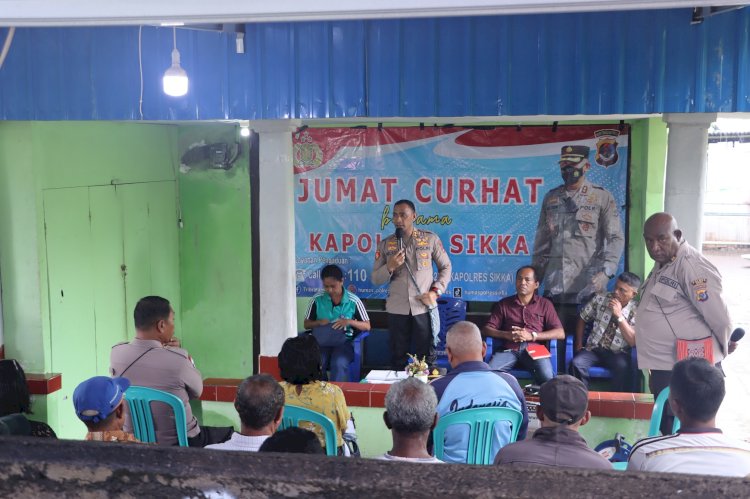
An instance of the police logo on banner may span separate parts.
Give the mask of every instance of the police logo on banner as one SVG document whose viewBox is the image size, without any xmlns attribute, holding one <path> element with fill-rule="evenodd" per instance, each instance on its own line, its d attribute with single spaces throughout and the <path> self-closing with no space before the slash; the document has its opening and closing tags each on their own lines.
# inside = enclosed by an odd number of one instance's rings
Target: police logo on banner
<svg viewBox="0 0 750 499">
<path fill-rule="evenodd" d="M 596 144 L 596 153 L 595 160 L 598 165 L 606 168 L 617 163 L 619 156 L 617 149 L 618 143 L 616 140 L 620 133 L 618 130 L 612 129 L 603 129 L 595 132 L 594 135 L 598 140 Z"/>
<path fill-rule="evenodd" d="M 298 171 L 305 171 L 319 167 L 322 163 L 323 159 L 323 152 L 321 148 L 318 144 L 314 143 L 308 132 L 304 131 L 294 138 L 300 141 L 294 144 L 293 149 L 293 156 L 294 168 Z"/>
</svg>

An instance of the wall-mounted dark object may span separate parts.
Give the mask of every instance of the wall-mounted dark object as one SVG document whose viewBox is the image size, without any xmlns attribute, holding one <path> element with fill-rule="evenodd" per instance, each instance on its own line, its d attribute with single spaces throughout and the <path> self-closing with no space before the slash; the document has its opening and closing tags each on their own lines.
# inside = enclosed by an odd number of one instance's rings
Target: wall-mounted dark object
<svg viewBox="0 0 750 499">
<path fill-rule="evenodd" d="M 193 167 L 200 167 L 203 162 L 208 168 L 229 170 L 240 154 L 240 143 L 218 143 L 194 146 L 188 149 L 181 157 L 181 163 Z"/>
</svg>

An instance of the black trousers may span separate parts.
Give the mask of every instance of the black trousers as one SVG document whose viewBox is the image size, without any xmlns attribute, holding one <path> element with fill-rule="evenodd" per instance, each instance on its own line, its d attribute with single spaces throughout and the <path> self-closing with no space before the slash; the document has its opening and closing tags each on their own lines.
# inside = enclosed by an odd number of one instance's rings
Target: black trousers
<svg viewBox="0 0 750 499">
<path fill-rule="evenodd" d="M 407 361 L 407 353 L 413 353 L 421 360 L 423 356 L 431 367 L 434 363 L 436 357 L 433 344 L 431 324 L 429 313 L 414 315 L 389 314 L 388 319 L 390 338 L 391 360 L 391 370 L 403 370 Z"/>
<path fill-rule="evenodd" d="M 575 334 L 576 325 L 579 316 L 578 309 L 578 305 L 573 303 L 560 303 L 555 301 L 555 297 L 551 297 L 555 309 L 562 324 L 566 338 Z M 558 364 L 558 373 L 565 373 L 566 358 L 565 360 L 566 346 L 566 339 L 557 340 Z"/>
<path fill-rule="evenodd" d="M 602 348 L 595 348 L 590 351 L 584 349 L 575 354 L 572 360 L 570 368 L 570 374 L 583 381 L 588 389 L 590 381 L 589 368 L 599 364 L 612 372 L 611 387 L 611 391 L 616 392 L 631 392 L 631 354 L 622 352 L 615 353 L 610 350 Z"/>
<path fill-rule="evenodd" d="M 234 427 L 222 427 L 200 426 L 200 433 L 194 437 L 188 437 L 188 447 L 204 447 L 207 445 L 222 443 L 230 439 L 234 431 Z"/>
</svg>

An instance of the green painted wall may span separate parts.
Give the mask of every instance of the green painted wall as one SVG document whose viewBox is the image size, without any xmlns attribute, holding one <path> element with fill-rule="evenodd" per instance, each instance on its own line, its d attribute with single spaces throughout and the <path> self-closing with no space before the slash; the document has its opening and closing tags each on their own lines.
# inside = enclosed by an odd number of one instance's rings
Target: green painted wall
<svg viewBox="0 0 750 499">
<path fill-rule="evenodd" d="M 646 252 L 642 236 L 644 220 L 652 214 L 663 210 L 666 166 L 667 140 L 667 126 L 660 117 L 633 121 L 631 141 L 632 146 L 630 184 L 630 216 L 628 252 L 629 270 L 644 278 L 654 264 Z"/>
<path fill-rule="evenodd" d="M 253 366 L 252 317 L 252 294 L 249 155 L 247 139 L 242 141 L 242 152 L 230 170 L 210 169 L 206 163 L 180 168 L 179 181 L 180 202 L 184 227 L 180 232 L 180 255 L 182 334 L 184 341 L 204 377 L 220 377 L 243 378 L 251 374 Z M 192 144 L 203 142 L 207 144 L 222 142 L 233 143 L 238 140 L 237 126 L 222 124 L 198 124 L 179 126 L 178 152 L 180 157 Z"/>
<path fill-rule="evenodd" d="M 49 361 L 48 350 L 45 346 L 42 321 L 42 301 L 40 283 L 40 246 L 43 233 L 39 226 L 39 201 L 32 147 L 32 127 L 31 123 L 0 122 L 0 273 L 2 294 L 4 337 L 6 356 L 22 359 L 25 367 L 30 371 L 42 372 L 48 369 Z"/>
<path fill-rule="evenodd" d="M 640 420 L 620 418 L 595 418 L 590 419 L 588 424 L 580 428 L 580 432 L 587 442 L 590 448 L 594 448 L 604 441 L 613 439 L 618 432 L 625 437 L 626 442 L 632 445 L 638 440 L 644 438 L 648 435 L 649 420 Z"/>
<path fill-rule="evenodd" d="M 176 330 L 206 377 L 244 377 L 252 371 L 249 154 L 246 146 L 232 170 L 184 169 L 178 174 L 180 154 L 193 142 L 236 141 L 236 126 L 220 124 L 172 125 L 96 122 L 0 122 L 0 251 L 6 356 L 19 359 L 28 372 L 63 371 L 63 390 L 48 397 L 36 397 L 36 418 L 47 420 L 62 437 L 77 438 L 83 436 L 84 427 L 75 419 L 69 397 L 79 380 L 95 374 L 106 374 L 110 345 L 133 337 L 132 309 L 137 299 L 147 294 L 160 294 L 170 299 L 176 311 Z M 177 228 L 180 215 L 184 228 Z"/>
<path fill-rule="evenodd" d="M 137 299 L 147 294 L 160 294 L 172 300 L 176 310 L 180 310 L 175 165 L 176 127 L 170 126 L 118 123 L 75 122 L 0 123 L 0 183 L 0 263 L 2 275 L 6 356 L 17 358 L 28 372 L 63 372 L 63 389 L 47 397 L 36 397 L 36 417 L 46 419 L 60 436 L 70 438 L 82 437 L 84 429 L 73 413 L 70 397 L 75 386 L 84 378 L 107 373 L 110 346 L 133 336 L 132 309 Z"/>
</svg>

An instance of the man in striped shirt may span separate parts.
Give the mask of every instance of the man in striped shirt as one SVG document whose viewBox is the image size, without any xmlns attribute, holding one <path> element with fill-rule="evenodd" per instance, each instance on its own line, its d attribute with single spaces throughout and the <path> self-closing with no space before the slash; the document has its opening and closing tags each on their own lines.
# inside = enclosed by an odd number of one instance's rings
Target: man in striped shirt
<svg viewBox="0 0 750 499">
<path fill-rule="evenodd" d="M 327 265 L 321 270 L 321 275 L 324 291 L 313 296 L 308 307 L 304 322 L 305 329 L 312 329 L 319 326 L 330 325 L 333 329 L 340 332 L 348 338 L 340 345 L 332 347 L 321 345 L 321 362 L 324 375 L 330 369 L 329 381 L 348 381 L 348 373 L 349 365 L 355 356 L 351 340 L 355 336 L 355 331 L 370 331 L 369 317 L 361 300 L 353 293 L 344 289 L 343 269 L 335 265 Z"/>
</svg>

